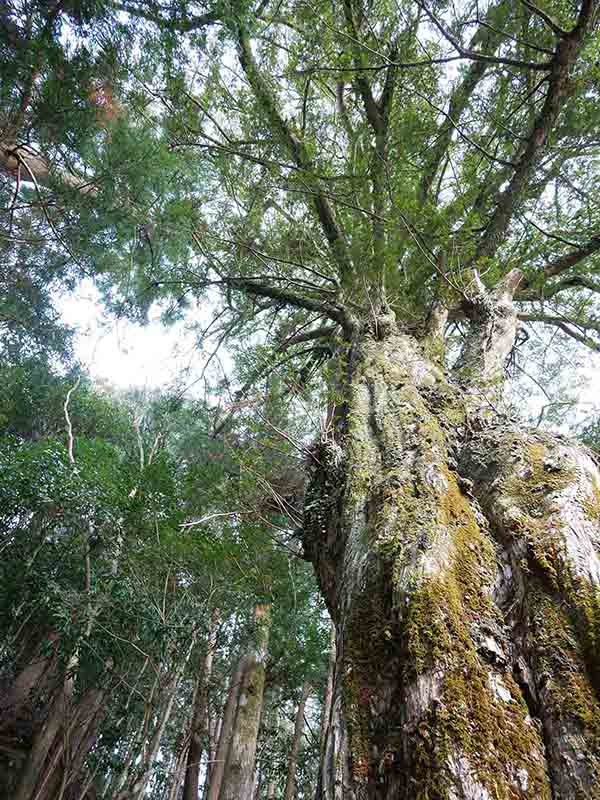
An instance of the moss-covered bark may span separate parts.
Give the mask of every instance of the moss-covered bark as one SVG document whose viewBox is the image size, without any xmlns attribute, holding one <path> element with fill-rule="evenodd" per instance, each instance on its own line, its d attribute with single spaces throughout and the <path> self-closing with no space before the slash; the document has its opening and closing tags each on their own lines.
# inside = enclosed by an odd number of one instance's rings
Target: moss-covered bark
<svg viewBox="0 0 600 800">
<path fill-rule="evenodd" d="M 257 741 L 262 711 L 265 680 L 265 661 L 267 654 L 271 622 L 271 611 L 270 604 L 257 604 L 255 614 L 257 630 L 255 651 L 247 658 L 240 686 L 234 727 L 226 763 L 223 782 L 218 796 L 220 800 L 252 800 Z"/>
<path fill-rule="evenodd" d="M 546 462 L 546 445 L 512 428 L 462 389 L 464 375 L 447 376 L 413 337 L 397 332 L 393 320 L 385 319 L 354 343 L 348 358 L 347 402 L 333 432 L 315 448 L 312 479 L 306 497 L 305 542 L 336 624 L 338 651 L 332 722 L 321 779 L 321 796 L 327 800 L 371 798 L 413 800 L 563 800 L 600 796 L 591 775 L 599 774 L 595 646 L 597 639 L 597 541 L 597 479 L 580 477 L 593 463 Z M 569 497 L 570 508 L 561 524 L 551 502 Z M 511 345 L 505 308 L 500 341 L 502 351 Z M 496 371 L 503 353 L 486 360 Z M 514 467 L 515 450 L 519 450 L 523 472 Z M 570 774 L 559 776 L 561 758 Z"/>
<path fill-rule="evenodd" d="M 503 558 L 502 579 L 496 588 L 497 602 L 504 609 L 506 623 L 511 632 L 514 659 L 521 684 L 532 711 L 542 723 L 552 787 L 556 798 L 600 798 L 600 652 L 597 645 L 600 634 L 600 526 L 598 522 L 598 468 L 588 454 L 559 437 L 518 432 L 499 424 L 474 438 L 464 456 L 464 466 L 474 478 L 473 488 L 490 518 Z"/>
</svg>

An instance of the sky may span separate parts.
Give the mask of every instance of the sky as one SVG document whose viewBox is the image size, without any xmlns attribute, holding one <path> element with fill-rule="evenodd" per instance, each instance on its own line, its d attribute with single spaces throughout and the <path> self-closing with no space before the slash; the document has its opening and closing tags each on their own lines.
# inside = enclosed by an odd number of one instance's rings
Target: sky
<svg viewBox="0 0 600 800">
<path fill-rule="evenodd" d="M 84 281 L 76 292 L 62 299 L 59 306 L 65 322 L 76 329 L 75 349 L 77 358 L 87 370 L 95 382 L 121 390 L 135 388 L 149 390 L 176 388 L 179 393 L 185 386 L 185 397 L 199 397 L 203 392 L 202 370 L 213 346 L 204 349 L 198 345 L 196 338 L 183 321 L 167 327 L 161 322 L 159 310 L 151 311 L 149 323 L 144 326 L 123 320 L 116 320 L 105 315 L 99 294 L 90 281 Z M 600 415 L 600 355 L 580 348 L 578 353 L 582 360 L 572 374 L 583 372 L 586 381 L 579 393 L 579 403 L 569 423 L 558 427 L 559 432 L 568 433 L 574 423 L 582 423 Z M 546 400 L 530 385 L 525 389 L 531 417 L 536 418 Z M 224 350 L 220 356 L 224 368 L 230 371 L 232 363 Z M 200 318 L 210 319 L 210 306 L 199 310 Z"/>
<path fill-rule="evenodd" d="M 119 389 L 135 387 L 150 389 L 165 388 L 180 384 L 183 375 L 191 376 L 200 374 L 207 355 L 197 345 L 196 338 L 187 330 L 184 322 L 178 322 L 168 328 L 161 322 L 158 309 L 151 313 L 149 323 L 144 326 L 127 321 L 108 318 L 103 309 L 99 294 L 90 281 L 84 281 L 77 292 L 62 299 L 58 304 L 65 323 L 76 329 L 75 349 L 77 358 L 86 368 L 94 380 L 101 384 L 109 384 Z"/>
</svg>

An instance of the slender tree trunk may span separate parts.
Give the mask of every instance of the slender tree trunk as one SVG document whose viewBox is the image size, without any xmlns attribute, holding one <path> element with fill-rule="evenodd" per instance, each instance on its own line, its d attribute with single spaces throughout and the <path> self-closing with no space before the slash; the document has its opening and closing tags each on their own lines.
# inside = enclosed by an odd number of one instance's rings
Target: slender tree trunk
<svg viewBox="0 0 600 800">
<path fill-rule="evenodd" d="M 206 800 L 217 754 L 217 750 L 220 737 L 222 718 L 214 714 L 209 720 L 209 740 L 207 766 L 203 794 L 203 800 Z"/>
<path fill-rule="evenodd" d="M 275 796 L 275 785 L 274 781 L 269 781 L 268 785 L 267 786 L 267 796 L 266 800 L 274 800 Z"/>
<path fill-rule="evenodd" d="M 271 620 L 270 604 L 258 604 L 255 610 L 257 637 L 255 652 L 248 658 L 240 689 L 236 718 L 225 770 L 225 777 L 218 800 L 252 800 L 252 796 L 256 749 L 262 709 L 265 675 L 265 662 L 267 654 Z"/>
<path fill-rule="evenodd" d="M 317 449 L 306 499 L 305 548 L 313 561 L 338 634 L 333 704 L 317 795 L 324 800 L 568 800 L 600 797 L 600 661 L 596 644 L 600 639 L 600 472 L 591 457 L 560 437 L 524 431 L 498 411 L 499 379 L 517 327 L 506 284 L 478 305 L 464 351 L 453 375 L 448 375 L 428 356 L 429 344 L 402 333 L 385 316 L 356 340 L 348 357 L 347 403 L 334 431 Z"/>
<path fill-rule="evenodd" d="M 216 640 L 217 627 L 219 622 L 219 609 L 214 609 L 207 637 L 207 647 L 202 670 L 199 674 L 191 724 L 190 741 L 187 757 L 186 770 L 183 791 L 183 800 L 198 800 L 200 764 L 202 754 L 203 738 L 207 735 L 208 691 L 208 686 L 212 673 L 212 669 Z"/>
<path fill-rule="evenodd" d="M 304 726 L 304 722 L 305 706 L 311 690 L 310 683 L 305 683 L 302 688 L 301 696 L 296 715 L 294 733 L 288 763 L 287 775 L 284 796 L 284 800 L 293 800 L 295 793 L 297 762 L 300 750 Z"/>
<path fill-rule="evenodd" d="M 235 670 L 232 675 L 227 698 L 223 712 L 220 735 L 208 791 L 207 800 L 219 800 L 220 793 L 226 766 L 227 758 L 233 733 L 233 729 L 241 686 L 248 660 L 248 656 L 243 656 L 239 660 Z"/>
<path fill-rule="evenodd" d="M 323 759 L 324 752 L 327 733 L 330 723 L 333 694 L 334 679 L 336 658 L 336 634 L 335 627 L 332 622 L 331 628 L 331 632 L 329 658 L 327 678 L 323 700 L 320 727 L 320 759 Z"/>
<path fill-rule="evenodd" d="M 35 702 L 35 696 L 45 687 L 49 684 L 54 676 L 56 664 L 56 651 L 48 656 L 40 656 L 37 648 L 28 648 L 30 652 L 25 664 L 18 672 L 11 684 L 0 695 L 0 730 L 10 729 L 21 715 Z M 51 633 L 46 637 L 48 642 L 52 642 L 55 649 L 58 638 L 57 634 Z"/>
<path fill-rule="evenodd" d="M 59 689 L 44 723 L 34 738 L 33 744 L 19 781 L 14 800 L 31 800 L 36 786 L 41 776 L 46 759 L 52 747 L 68 716 L 73 692 L 73 673 L 78 665 L 78 656 L 73 655 L 67 665 L 63 684 Z"/>
</svg>

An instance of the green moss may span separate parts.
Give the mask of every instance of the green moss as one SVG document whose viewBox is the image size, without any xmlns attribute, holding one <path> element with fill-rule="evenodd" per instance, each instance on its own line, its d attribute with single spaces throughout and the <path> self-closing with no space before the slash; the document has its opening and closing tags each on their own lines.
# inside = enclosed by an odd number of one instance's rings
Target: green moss
<svg viewBox="0 0 600 800">
<path fill-rule="evenodd" d="M 596 586 L 574 573 L 565 549 L 561 518 L 555 498 L 578 478 L 574 468 L 557 460 L 551 442 L 537 441 L 524 446 L 521 438 L 511 445 L 512 453 L 516 449 L 523 466 L 504 479 L 501 488 L 514 503 L 510 535 L 525 537 L 528 547 L 528 562 L 523 566 L 528 582 L 527 604 L 530 616 L 528 622 L 536 672 L 543 684 L 543 702 L 546 710 L 555 720 L 555 728 L 563 721 L 568 723 L 570 729 L 581 737 L 581 747 L 600 769 L 600 595 Z M 591 495 L 580 500 L 586 517 L 600 520 L 600 493 L 594 482 Z M 600 798 L 600 785 L 592 796 L 582 789 L 581 798 Z"/>
<path fill-rule="evenodd" d="M 373 735 L 371 722 L 370 705 L 371 698 L 379 689 L 379 676 L 383 667 L 393 659 L 396 645 L 389 621 L 389 614 L 383 606 L 385 580 L 380 576 L 372 575 L 366 590 L 355 603 L 351 617 L 346 626 L 347 635 L 344 644 L 343 698 L 344 712 L 347 728 L 353 776 L 358 782 L 367 780 L 369 771 L 370 747 Z"/>
<path fill-rule="evenodd" d="M 524 448 L 521 440 L 516 440 L 514 445 L 520 453 L 523 468 L 514 470 L 512 474 L 504 480 L 502 487 L 504 493 L 514 499 L 516 512 L 513 521 L 513 535 L 526 538 L 532 568 L 540 569 L 553 588 L 557 589 L 569 580 L 565 570 L 564 546 L 561 540 L 559 527 L 549 524 L 552 513 L 556 510 L 553 504 L 553 497 L 568 487 L 576 477 L 575 471 L 552 461 L 551 453 L 543 442 L 531 442 Z"/>
<path fill-rule="evenodd" d="M 596 592 L 579 590 L 574 597 L 579 607 L 570 610 L 563 605 L 559 605 L 539 588 L 536 592 L 531 592 L 532 622 L 535 631 L 540 671 L 547 676 L 546 696 L 553 713 L 557 718 L 570 717 L 578 722 L 586 740 L 597 754 L 600 764 L 600 706 L 589 670 L 596 671 L 596 679 L 600 660 L 600 654 L 597 648 L 600 631 L 600 601 Z"/>
<path fill-rule="evenodd" d="M 597 522 L 600 522 L 600 488 L 597 483 L 595 476 L 594 476 L 591 496 L 583 498 L 581 502 L 583 508 L 587 516 L 591 519 Z"/>
<path fill-rule="evenodd" d="M 461 491 L 455 475 L 446 468 L 448 441 L 453 429 L 464 421 L 464 412 L 454 393 L 441 386 L 429 391 L 409 384 L 402 363 L 391 366 L 392 360 L 379 344 L 363 354 L 353 382 L 344 447 L 347 468 L 346 509 L 360 511 L 367 520 L 364 545 L 370 556 L 368 578 L 354 598 L 350 619 L 346 620 L 344 636 L 343 699 L 354 779 L 368 781 L 370 753 L 406 747 L 406 731 L 392 727 L 395 720 L 372 718 L 371 701 L 386 683 L 400 698 L 419 677 L 432 670 L 441 676 L 440 700 L 416 725 L 411 778 L 417 782 L 419 800 L 445 800 L 450 794 L 453 777 L 449 757 L 463 754 L 475 777 L 496 800 L 521 800 L 528 798 L 549 799 L 539 732 L 529 721 L 525 702 L 509 674 L 501 678 L 512 698 L 507 702 L 497 697 L 489 677 L 492 673 L 477 651 L 476 634 L 498 625 L 499 613 L 490 598 L 496 567 L 496 551 L 487 530 L 482 530 L 470 501 Z M 547 512 L 544 498 L 535 488 L 537 468 L 546 473 L 543 452 L 528 454 L 534 463 L 529 490 L 535 499 L 533 506 Z M 527 771 L 528 789 L 522 791 L 514 782 L 514 769 Z M 554 470 L 547 477 L 556 486 L 567 477 Z"/>
<path fill-rule="evenodd" d="M 431 335 L 425 337 L 422 342 L 422 350 L 425 358 L 439 366 L 443 366 L 445 362 L 446 352 L 446 346 L 444 337 L 439 335 Z"/>
<path fill-rule="evenodd" d="M 447 491 L 441 502 L 440 521 L 452 530 L 453 550 L 448 570 L 444 575 L 426 581 L 411 602 L 405 628 L 409 658 L 406 666 L 407 678 L 431 668 L 441 668 L 444 674 L 440 704 L 423 722 L 431 736 L 418 742 L 415 779 L 422 788 L 423 797 L 446 797 L 453 776 L 445 768 L 448 756 L 457 751 L 464 753 L 478 780 L 497 798 L 507 800 L 526 797 L 550 798 L 537 731 L 526 719 L 528 712 L 518 688 L 510 675 L 504 674 L 501 679 L 513 698 L 510 702 L 499 701 L 488 681 L 489 669 L 481 662 L 471 635 L 471 627 L 496 618 L 498 613 L 489 599 L 489 586 L 495 564 L 495 553 L 492 543 L 479 526 L 467 499 L 461 492 L 453 476 L 449 474 Z M 528 788 L 526 794 L 517 787 L 506 769 L 526 769 L 528 777 Z"/>
</svg>

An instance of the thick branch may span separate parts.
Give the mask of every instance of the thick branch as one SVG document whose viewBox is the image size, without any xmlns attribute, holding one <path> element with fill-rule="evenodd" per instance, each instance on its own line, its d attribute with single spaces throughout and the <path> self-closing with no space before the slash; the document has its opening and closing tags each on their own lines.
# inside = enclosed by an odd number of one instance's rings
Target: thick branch
<svg viewBox="0 0 600 800">
<path fill-rule="evenodd" d="M 476 272 L 474 275 L 473 286 L 469 300 L 463 303 L 463 310 L 470 320 L 469 328 L 461 354 L 454 368 L 455 373 L 465 388 L 467 394 L 471 399 L 470 405 L 472 410 L 483 410 L 489 405 L 493 406 L 501 398 L 504 368 L 507 357 L 513 347 L 517 330 L 517 317 L 513 302 L 514 293 L 522 277 L 520 270 L 513 268 L 492 291 L 487 291 Z"/>
<path fill-rule="evenodd" d="M 76 189 L 84 194 L 93 194 L 97 191 L 91 180 L 82 178 L 62 170 L 52 173 L 49 162 L 40 156 L 35 154 L 28 147 L 0 141 L 0 169 L 12 176 L 19 177 L 21 181 L 32 183 L 36 181 L 38 185 L 48 187 L 52 184 L 53 174 L 61 182 L 70 187 Z M 19 170 L 23 163 L 28 167 L 25 171 Z"/>
<path fill-rule="evenodd" d="M 544 266 L 541 271 L 545 279 L 557 277 L 586 258 L 600 251 L 600 234 L 595 234 L 584 244 L 577 248 L 557 257 Z M 582 275 L 572 275 L 557 284 L 542 287 L 539 293 L 529 291 L 531 284 L 531 279 L 524 281 L 521 285 L 521 289 L 515 298 L 522 301 L 531 300 L 538 300 L 540 296 L 549 297 L 568 288 L 587 288 L 595 292 L 600 291 L 600 286 Z"/>
<path fill-rule="evenodd" d="M 488 62 L 479 60 L 473 62 L 468 68 L 464 77 L 455 88 L 450 97 L 448 112 L 438 132 L 436 142 L 429 157 L 421 182 L 419 190 L 419 197 L 421 204 L 426 201 L 439 168 L 446 154 L 451 142 L 453 133 L 463 114 L 475 89 L 486 73 Z M 470 49 L 477 47 L 488 54 L 494 52 L 500 42 L 502 34 L 497 30 L 482 23 L 471 39 Z M 496 7 L 488 12 L 488 18 L 493 18 L 511 5 L 503 0 Z"/>
<path fill-rule="evenodd" d="M 292 334 L 282 341 L 277 349 L 283 352 L 291 347 L 304 342 L 311 341 L 322 338 L 329 339 L 335 335 L 337 328 L 335 325 L 328 325 L 298 333 Z"/>
<path fill-rule="evenodd" d="M 291 127 L 284 119 L 277 106 L 276 99 L 260 72 L 252 53 L 250 42 L 242 21 L 238 16 L 235 27 L 240 63 L 257 100 L 265 113 L 275 135 L 290 154 L 297 166 L 307 173 L 307 181 L 311 182 L 314 190 L 313 201 L 317 216 L 339 268 L 342 278 L 351 272 L 351 264 L 343 232 L 328 201 L 323 194 L 317 180 L 309 177 L 313 171 L 313 165 L 304 144 L 292 131 Z"/>
<path fill-rule="evenodd" d="M 575 62 L 582 48 L 586 34 L 593 26 L 597 13 L 595 0 L 584 0 L 575 29 L 559 41 L 552 60 L 548 88 L 543 106 L 533 125 L 522 153 L 516 164 L 515 171 L 506 189 L 500 194 L 495 211 L 475 252 L 474 260 L 493 256 L 506 233 L 513 214 L 523 200 L 531 178 L 558 118 L 568 94 L 569 82 L 569 70 Z"/>
<path fill-rule="evenodd" d="M 127 3 L 113 3 L 113 8 L 118 11 L 124 12 L 133 16 L 144 19 L 153 23 L 163 30 L 175 30 L 185 33 L 195 31 L 213 24 L 220 21 L 222 12 L 218 8 L 200 15 L 189 19 L 171 20 L 160 16 L 160 11 L 166 11 L 166 9 L 161 9 L 156 2 L 146 2 L 144 7 L 138 7 L 130 5 Z"/>
<path fill-rule="evenodd" d="M 303 295 L 299 295 L 280 288 L 257 282 L 255 280 L 240 278 L 225 279 L 232 288 L 241 290 L 251 295 L 269 298 L 280 302 L 284 305 L 288 305 L 317 313 L 328 317 L 342 325 L 347 326 L 347 321 L 343 309 L 339 306 L 330 304 L 309 298 Z"/>
</svg>

